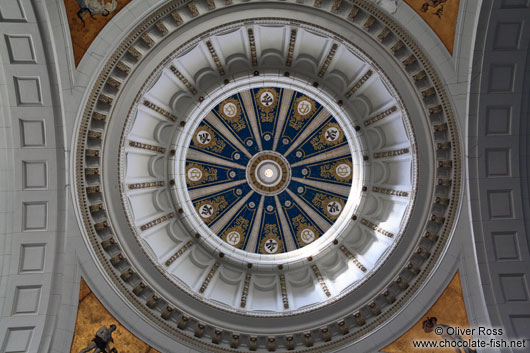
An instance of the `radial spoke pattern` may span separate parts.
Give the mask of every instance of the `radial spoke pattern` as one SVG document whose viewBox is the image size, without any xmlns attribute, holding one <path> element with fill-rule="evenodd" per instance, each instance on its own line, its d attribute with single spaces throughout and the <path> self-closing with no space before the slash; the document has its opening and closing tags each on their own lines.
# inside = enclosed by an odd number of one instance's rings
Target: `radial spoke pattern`
<svg viewBox="0 0 530 353">
<path fill-rule="evenodd" d="M 269 255 L 295 250 L 314 242 L 334 223 L 344 209 L 352 182 L 353 167 L 350 149 L 341 124 L 318 102 L 297 91 L 273 87 L 263 87 L 240 92 L 224 100 L 209 113 L 194 132 L 186 160 L 186 182 L 194 208 L 205 224 L 228 244 L 246 251 Z"/>
</svg>

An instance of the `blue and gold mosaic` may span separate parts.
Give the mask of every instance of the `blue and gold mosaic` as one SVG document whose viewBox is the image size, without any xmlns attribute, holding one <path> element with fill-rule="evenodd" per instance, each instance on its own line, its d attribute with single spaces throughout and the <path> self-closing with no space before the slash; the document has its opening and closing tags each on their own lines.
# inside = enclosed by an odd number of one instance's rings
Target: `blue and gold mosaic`
<svg viewBox="0 0 530 353">
<path fill-rule="evenodd" d="M 263 87 L 240 92 L 226 99 L 214 108 L 201 122 L 193 134 L 186 162 L 186 182 L 195 209 L 200 218 L 227 243 L 235 247 L 249 252 L 263 254 L 275 254 L 296 250 L 312 243 L 325 233 L 336 220 L 344 209 L 352 182 L 353 168 L 351 152 L 341 124 L 319 102 L 297 91 L 273 87 Z"/>
</svg>

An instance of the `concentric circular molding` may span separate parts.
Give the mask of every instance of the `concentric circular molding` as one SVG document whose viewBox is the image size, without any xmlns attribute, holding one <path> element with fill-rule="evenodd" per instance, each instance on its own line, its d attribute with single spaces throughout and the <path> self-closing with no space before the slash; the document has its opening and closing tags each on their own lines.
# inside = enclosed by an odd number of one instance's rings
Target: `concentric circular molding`
<svg viewBox="0 0 530 353">
<path fill-rule="evenodd" d="M 222 87 L 208 95 L 195 110 L 188 114 L 186 126 L 176 134 L 175 163 L 169 167 L 170 173 L 174 170 L 176 210 L 181 206 L 186 217 L 187 230 L 174 227 L 146 229 L 145 223 L 164 218 L 171 210 L 154 198 L 150 204 L 144 195 L 151 195 L 151 191 L 129 192 L 126 196 L 130 210 L 128 217 L 132 228 L 136 228 L 137 237 L 156 266 L 162 267 L 171 255 L 178 252 L 188 239 L 178 236 L 188 232 L 190 237 L 197 232 L 201 235 L 203 249 L 186 245 L 186 253 L 164 270 L 180 288 L 212 305 L 240 312 L 250 312 L 255 316 L 271 316 L 279 312 L 299 313 L 315 309 L 348 294 L 376 271 L 400 238 L 401 226 L 408 217 L 408 205 L 414 199 L 383 201 L 391 212 L 382 216 L 376 200 L 367 200 L 369 209 L 363 210 L 363 222 L 351 222 L 352 212 L 360 203 L 363 178 L 359 176 L 363 168 L 360 143 L 353 149 L 346 141 L 355 141 L 353 123 L 322 90 L 311 92 L 311 85 L 294 78 L 285 78 L 263 73 L 261 77 L 235 79 L 231 88 Z M 233 105 L 233 112 L 251 114 L 252 90 L 256 94 L 263 89 L 272 89 L 271 85 L 283 90 L 281 95 L 290 95 L 282 109 L 292 112 L 293 121 L 286 115 L 277 118 L 286 120 L 277 141 L 286 139 L 287 143 L 275 147 L 297 167 L 301 167 L 299 181 L 294 181 L 291 190 L 280 196 L 306 212 L 291 214 L 280 205 L 280 198 L 252 199 L 252 192 L 237 181 L 219 184 L 208 188 L 182 192 L 189 187 L 186 173 L 179 172 L 187 169 L 190 156 L 196 162 L 210 162 L 209 167 L 202 165 L 203 170 L 221 165 L 237 168 L 241 160 L 246 164 L 252 159 L 251 146 L 267 145 L 265 140 L 248 145 L 254 138 L 250 127 L 255 123 L 257 131 L 263 130 L 262 120 L 236 121 L 211 111 L 223 112 L 225 106 Z M 151 76 L 157 80 L 146 85 L 136 101 L 137 112 L 132 111 L 130 129 L 125 130 L 127 154 L 122 183 L 133 185 L 145 180 L 137 176 L 149 175 L 151 180 L 164 179 L 151 166 L 160 154 L 151 148 L 151 162 L 146 162 L 145 144 L 160 146 L 151 132 L 162 129 L 151 120 L 156 111 L 146 106 L 169 110 L 176 93 L 171 66 L 183 71 L 182 63 L 190 56 L 199 61 L 201 45 L 208 46 L 200 42 L 182 56 L 178 54 Z M 397 110 L 387 119 L 393 123 L 378 126 L 381 141 L 397 141 L 382 148 L 400 151 L 394 161 L 393 171 L 385 173 L 394 175 L 394 186 L 413 194 L 410 178 L 412 162 L 407 131 Z M 233 248 L 222 241 L 225 221 L 234 220 L 233 224 L 225 223 L 228 229 L 241 228 L 244 221 L 254 216 L 238 217 L 236 212 L 252 201 L 260 214 L 261 220 L 254 223 L 260 226 L 247 246 L 267 255 L 266 243 L 273 241 L 279 253 L 285 250 L 290 252 L 270 256 L 254 255 Z M 355 155 L 356 187 L 352 190 L 346 188 L 341 195 L 333 183 L 307 184 L 302 171 L 311 168 L 328 170 L 338 161 L 348 160 Z M 324 235 L 313 245 L 297 252 L 294 236 L 282 234 L 289 229 L 289 222 L 294 229 L 296 223 L 324 231 Z M 401 103 L 396 101 L 375 72 L 366 86 L 379 101 L 368 98 L 369 105 L 381 104 L 385 111 Z M 265 267 L 261 278 L 256 276 L 247 281 L 245 264 L 284 266 L 282 277 Z M 368 70 L 361 65 L 355 67 L 351 63 L 363 63 L 354 52 L 347 51 L 335 63 L 336 67 L 346 67 L 350 70 Z M 387 230 L 381 230 L 372 236 L 364 229 L 392 218 L 401 220 Z M 298 106 L 306 102 L 310 106 L 307 116 L 298 116 Z M 209 254 L 223 253 L 223 262 L 211 262 Z M 331 240 L 342 238 L 341 247 L 330 247 Z M 247 125 L 248 131 L 239 130 L 248 137 L 241 138 L 235 129 Z M 324 142 L 328 131 L 337 133 L 332 141 Z M 372 171 L 376 181 L 384 177 L 382 171 Z M 322 270 L 332 281 L 319 280 Z M 350 266 L 345 252 L 356 259 Z M 191 194 L 191 200 L 182 199 L 184 194 Z M 340 213 L 327 207 L 332 206 L 344 211 Z M 165 101 L 160 98 L 162 92 L 169 98 Z M 219 175 L 223 172 L 211 170 L 211 174 Z M 238 297 L 245 298 L 236 303 L 233 299 Z M 245 29 L 237 26 L 235 30 L 241 32 Z M 320 180 L 325 177 L 325 172 L 319 174 Z M 307 261 L 307 257 L 315 257 L 314 261 Z M 152 210 L 159 210 L 159 214 L 152 214 Z M 307 290 L 321 287 L 321 291 Z M 196 68 L 199 73 L 206 69 Z M 227 185 L 228 189 L 218 189 Z"/>
<path fill-rule="evenodd" d="M 268 196 L 274 196 L 283 192 L 291 182 L 291 167 L 288 161 L 281 154 L 271 150 L 257 152 L 248 163 L 246 170 L 245 177 L 248 184 L 252 189 L 261 195 Z"/>
<path fill-rule="evenodd" d="M 192 114 L 179 136 L 184 139 L 176 146 L 177 162 L 169 167 L 177 172 L 175 190 L 189 189 L 189 199 L 178 196 L 186 193 L 175 192 L 174 197 L 190 217 L 190 228 L 199 232 L 210 245 L 210 251 L 223 251 L 227 259 L 246 268 L 246 263 L 286 266 L 320 251 L 309 248 L 302 251 L 293 251 L 307 245 L 298 236 L 301 230 L 314 230 L 315 241 L 312 246 L 321 248 L 338 236 L 346 226 L 361 199 L 362 177 L 362 162 L 361 147 L 350 121 L 339 126 L 337 120 L 347 122 L 330 98 L 318 101 L 315 90 L 306 83 L 273 75 L 263 75 L 259 77 L 236 79 L 231 89 L 220 88 L 217 92 L 210 93 L 210 97 L 221 95 L 210 104 L 203 102 L 200 110 Z M 251 97 L 265 90 L 275 90 L 281 101 L 276 110 L 261 111 Z M 221 115 L 211 114 L 212 110 L 218 111 L 228 101 L 234 101 L 247 118 L 234 126 Z M 179 169 L 190 171 L 190 163 L 196 168 L 209 169 L 216 180 L 192 185 L 187 174 L 178 173 Z M 239 231 L 244 249 L 239 251 L 225 245 L 219 238 L 226 239 L 227 231 L 242 227 L 246 219 L 254 220 Z M 259 184 L 259 172 L 268 169 L 285 176 L 271 187 Z M 341 179 L 333 176 L 329 171 L 335 164 L 353 166 L 348 177 Z M 204 217 L 201 213 L 206 205 L 216 210 L 221 199 L 228 205 L 216 216 Z M 247 253 L 271 254 L 263 245 L 270 239 L 279 244 L 271 257 Z M 327 130 L 338 133 L 332 141 L 320 142 Z M 310 107 L 303 117 L 296 112 L 297 106 L 307 103 Z M 197 139 L 204 133 L 211 139 L 205 149 Z M 224 148 L 221 152 L 213 143 L 217 138 Z M 326 210 L 328 204 L 337 206 L 341 210 Z M 219 183 L 222 174 L 228 175 L 224 183 Z M 264 119 L 255 116 L 277 114 Z M 256 139 L 261 134 L 271 138 Z M 209 229 L 203 226 L 206 220 Z M 245 129 L 235 130 L 245 125 Z M 191 52 L 186 55 L 197 55 Z M 352 201 L 346 204 L 348 198 Z"/>
<path fill-rule="evenodd" d="M 190 172 L 186 176 L 186 183 L 192 196 L 193 204 L 201 220 L 209 225 L 211 230 L 225 240 L 229 230 L 233 244 L 252 253 L 256 252 L 266 255 L 292 251 L 312 242 L 317 234 L 324 233 L 342 210 L 350 190 L 346 187 L 343 195 L 329 193 L 333 183 L 326 184 L 326 190 L 309 185 L 303 186 L 298 180 L 308 177 L 309 169 L 303 167 L 305 154 L 311 155 L 313 161 L 321 162 L 312 168 L 318 168 L 327 157 L 325 153 L 348 144 L 340 127 L 327 110 L 320 109 L 321 105 L 298 92 L 289 89 L 267 87 L 250 90 L 246 89 L 225 100 L 213 110 L 220 113 L 210 113 L 195 130 L 187 157 L 186 168 L 191 164 L 196 167 L 195 172 L 201 169 L 209 172 L 190 180 Z M 337 199 L 329 202 L 333 209 L 330 214 L 325 204 L 310 209 L 311 202 L 300 203 L 290 194 L 299 194 L 306 198 L 316 197 L 316 193 L 322 197 Z M 297 228 L 307 224 L 307 230 L 314 229 L 312 240 L 302 244 L 296 237 Z M 271 104 L 263 111 L 259 105 L 260 91 L 268 89 Z M 338 156 L 343 162 L 351 164 L 350 150 L 343 148 L 344 152 Z M 237 116 L 227 116 L 224 111 L 232 103 L 234 112 L 241 111 Z M 312 120 L 318 106 L 320 111 L 318 120 Z M 271 92 L 282 97 L 280 105 Z M 254 259 L 246 257 L 246 261 L 260 261 L 260 256 Z M 348 168 L 347 181 L 351 181 L 351 172 Z M 297 103 L 293 95 L 304 99 Z M 223 184 L 221 180 L 223 174 L 228 175 Z M 331 164 L 327 163 L 322 166 L 330 168 Z M 297 136 L 302 138 L 295 144 Z M 211 162 L 212 157 L 216 158 L 216 162 Z M 294 173 L 295 181 L 290 177 Z"/>
<path fill-rule="evenodd" d="M 435 73 L 417 47 L 398 27 L 378 11 L 361 2 L 348 6 L 344 2 L 330 9 L 317 10 L 324 17 L 333 15 L 348 21 L 329 26 L 332 34 L 320 27 L 318 17 L 312 26 L 301 21 L 314 9 L 292 4 L 281 4 L 285 9 L 281 14 L 291 19 L 250 19 L 253 5 L 228 6 L 234 19 L 239 12 L 247 20 L 210 31 L 195 39 L 186 23 L 209 7 L 209 3 L 187 3 L 187 9 L 177 11 L 179 3 L 169 3 L 137 27 L 112 56 L 96 82 L 81 121 L 76 149 L 77 195 L 88 241 L 108 278 L 114 282 L 117 290 L 147 318 L 182 341 L 208 351 L 269 350 L 327 351 L 348 343 L 375 329 L 409 300 L 429 274 L 452 230 L 460 186 L 460 151 L 450 105 Z M 289 70 L 292 82 L 320 83 L 317 90 L 334 101 L 358 132 L 358 150 L 367 160 L 359 163 L 363 171 L 357 179 L 361 197 L 343 228 L 329 234 L 341 234 L 331 242 L 321 239 L 299 250 L 304 255 L 294 261 L 240 261 L 229 253 L 240 251 L 222 241 L 215 248 L 192 221 L 191 215 L 175 195 L 183 191 L 186 169 L 168 167 L 185 161 L 173 140 L 192 125 L 192 111 L 208 104 L 216 89 L 230 90 L 243 77 L 279 77 Z M 205 44 L 200 47 L 212 70 L 194 71 L 193 61 L 180 67 L 178 59 L 195 48 L 198 40 Z M 161 76 L 171 80 L 176 88 L 169 97 L 158 95 L 139 101 Z M 244 49 L 229 56 L 219 45 L 222 36 L 229 38 L 230 33 L 246 42 Z M 229 283 L 242 283 L 229 305 L 229 297 L 214 298 L 215 293 L 231 293 L 212 288 L 221 276 Z M 283 32 L 285 47 L 274 50 L 262 35 L 270 28 Z M 354 33 L 362 47 L 382 55 L 378 65 L 344 38 L 345 33 Z M 172 266 L 184 266 L 187 259 L 203 272 L 189 274 L 188 280 L 170 274 Z M 353 49 L 360 63 L 355 70 L 339 70 L 340 57 Z M 336 286 L 345 267 L 359 273 L 358 283 Z M 295 304 L 292 292 L 317 292 L 314 303 Z M 389 100 L 373 102 L 376 83 L 390 90 Z M 380 256 L 363 258 L 364 244 L 379 244 Z M 113 186 L 120 176 L 137 177 L 122 182 L 123 202 Z M 135 198 L 154 207 L 142 214 L 134 210 Z M 409 162 L 408 173 L 393 173 L 395 165 Z M 401 124 L 405 135 L 387 134 L 385 129 L 392 129 Z M 135 126 L 140 111 L 152 123 Z M 314 46 L 323 49 L 318 53 L 305 44 L 318 39 L 325 42 Z M 185 44 L 172 54 L 167 45 L 176 41 Z M 251 301 L 255 298 L 275 297 L 276 303 Z M 122 154 L 114 142 L 122 133 Z M 395 205 L 403 205 L 397 218 L 391 211 Z M 209 13 L 203 16 L 202 28 L 208 28 Z M 272 307 L 275 325 L 266 324 Z M 153 241 L 162 230 L 171 236 Z M 391 81 L 406 89 L 397 94 Z M 214 12 L 218 18 L 227 13 L 221 8 Z M 134 215 L 133 220 L 130 228 L 125 215 Z M 118 155 L 124 162 L 117 171 Z M 163 75 L 148 77 L 155 70 Z M 371 38 L 382 44 L 374 47 Z M 420 227 L 407 227 L 409 221 Z M 296 314 L 296 324 L 289 318 Z M 220 251 L 223 244 L 230 250 Z"/>
</svg>

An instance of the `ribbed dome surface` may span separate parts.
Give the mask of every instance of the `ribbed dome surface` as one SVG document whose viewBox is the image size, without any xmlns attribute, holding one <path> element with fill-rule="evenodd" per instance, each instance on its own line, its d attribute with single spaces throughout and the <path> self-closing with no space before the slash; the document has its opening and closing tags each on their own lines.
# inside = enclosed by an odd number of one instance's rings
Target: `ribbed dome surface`
<svg viewBox="0 0 530 353">
<path fill-rule="evenodd" d="M 351 151 L 342 127 L 329 111 L 318 102 L 297 91 L 285 88 L 265 87 L 242 91 L 222 101 L 202 120 L 193 134 L 186 162 L 186 181 L 191 200 L 198 214 L 211 230 L 232 246 L 251 252 L 268 255 L 296 250 L 313 242 L 326 232 L 343 211 L 350 192 L 353 173 Z"/>
<path fill-rule="evenodd" d="M 333 14 L 351 21 L 330 22 L 325 16 L 316 16 L 313 8 L 282 2 L 284 18 L 276 18 L 266 2 L 231 7 L 229 12 L 219 9 L 218 16 L 199 17 L 203 31 L 184 25 L 172 6 L 158 10 L 145 26 L 134 30 L 126 52 L 118 50 L 101 75 L 103 79 L 81 121 L 78 150 L 77 178 L 80 206 L 88 239 L 109 280 L 145 318 L 177 340 L 199 346 L 206 351 L 320 351 L 343 346 L 378 328 L 398 311 L 419 288 L 437 260 L 450 233 L 460 180 L 457 135 L 453 128 L 452 113 L 437 78 L 421 52 L 382 14 L 368 5 Z M 96 148 L 101 151 L 101 160 L 89 157 Z M 93 212 L 92 204 L 100 204 L 104 212 Z M 221 21 L 224 15 L 233 18 L 233 22 Z"/>
</svg>

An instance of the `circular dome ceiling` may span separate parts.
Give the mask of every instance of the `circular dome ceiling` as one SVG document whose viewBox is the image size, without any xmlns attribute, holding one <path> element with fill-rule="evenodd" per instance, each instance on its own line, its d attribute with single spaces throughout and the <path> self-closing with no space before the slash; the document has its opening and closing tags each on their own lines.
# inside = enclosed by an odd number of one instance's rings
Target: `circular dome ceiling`
<svg viewBox="0 0 530 353">
<path fill-rule="evenodd" d="M 340 348 L 379 328 L 410 300 L 432 270 L 452 230 L 460 183 L 458 140 L 451 111 L 435 73 L 417 47 L 383 14 L 363 3 L 333 13 L 349 20 L 331 24 L 323 11 L 293 4 L 283 5 L 282 20 L 265 3 L 231 8 L 214 16 L 201 16 L 203 33 L 181 23 L 192 20 L 176 10 L 179 5 L 173 2 L 148 17 L 112 55 L 95 85 L 80 123 L 76 165 L 77 198 L 87 240 L 106 277 L 141 316 L 170 336 L 206 351 L 320 351 Z M 234 22 L 218 25 L 223 15 L 233 16 Z M 255 6 L 263 9 L 257 18 Z"/>
<path fill-rule="evenodd" d="M 270 86 L 251 88 L 244 86 L 242 90 L 224 99 L 203 117 L 191 135 L 191 140 L 186 154 L 185 181 L 192 207 L 211 232 L 233 247 L 252 253 L 270 255 L 291 252 L 313 243 L 329 230 L 338 220 L 347 203 L 351 190 L 353 177 L 359 180 L 361 167 L 357 157 L 355 171 L 353 167 L 352 153 L 358 149 L 347 141 L 353 138 L 353 132 L 345 133 L 344 120 L 340 115 L 335 116 L 317 99 L 294 89 Z M 343 215 L 342 220 L 351 217 L 351 211 Z M 183 133 L 180 138 L 188 139 L 190 135 Z M 176 169 L 182 168 L 182 164 L 175 164 Z M 361 195 L 357 190 L 352 197 Z M 332 241 L 333 235 L 326 238 Z M 339 111 L 336 106 L 332 111 Z"/>
</svg>

